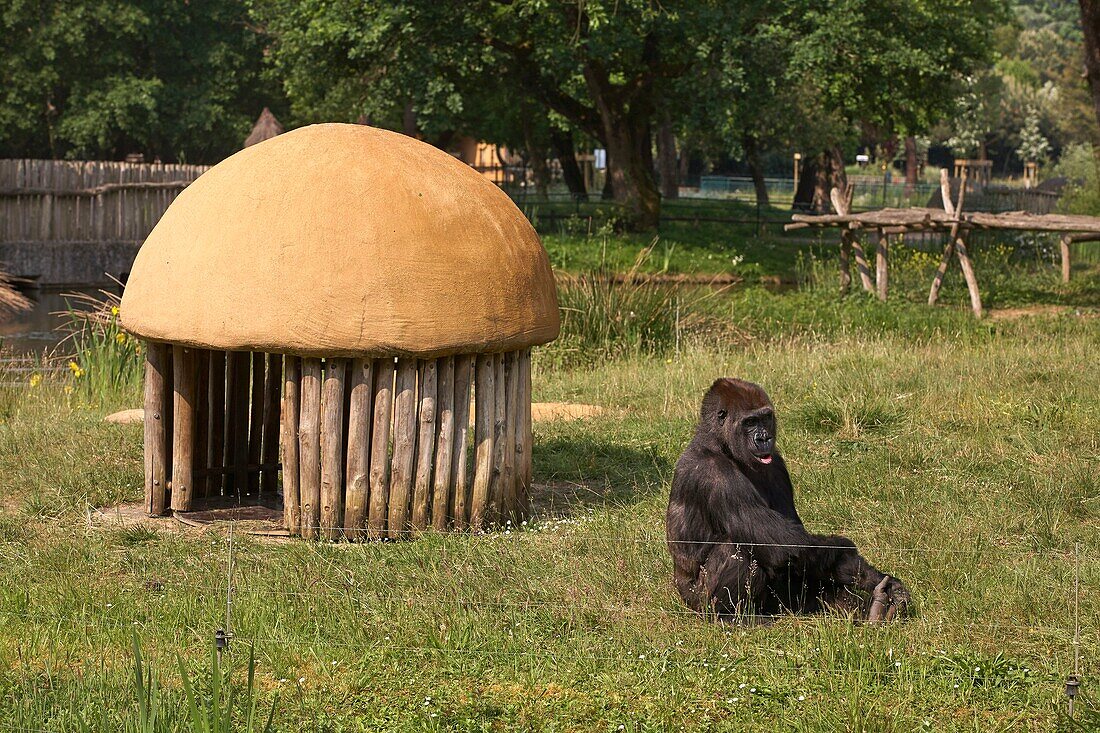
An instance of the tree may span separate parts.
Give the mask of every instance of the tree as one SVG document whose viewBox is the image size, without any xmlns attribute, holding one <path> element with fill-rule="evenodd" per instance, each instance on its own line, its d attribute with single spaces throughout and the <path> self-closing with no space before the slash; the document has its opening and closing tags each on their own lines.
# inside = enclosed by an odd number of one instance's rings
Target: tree
<svg viewBox="0 0 1100 733">
<path fill-rule="evenodd" d="M 1095 114 L 1097 119 L 1097 126 L 1093 128 L 1093 134 L 1092 147 L 1096 162 L 1098 172 L 1100 172 L 1100 0 L 1079 0 L 1084 38 L 1085 66 L 1086 76 L 1093 100 Z"/>
<path fill-rule="evenodd" d="M 272 40 L 272 60 L 297 111 L 304 116 L 346 118 L 365 113 L 384 124 L 399 101 L 410 101 L 425 127 L 460 127 L 481 133 L 490 117 L 500 117 L 527 98 L 570 127 L 565 132 L 586 135 L 606 148 L 612 196 L 624 205 L 629 227 L 653 228 L 659 218 L 660 196 L 654 172 L 653 135 L 659 110 L 676 113 L 692 101 L 684 95 L 691 74 L 717 59 L 726 40 L 737 36 L 746 8 L 755 7 L 761 0 L 733 5 L 710 1 L 590 0 L 547 4 L 541 0 L 476 0 L 464 3 L 438 3 L 427 0 L 260 0 L 256 16 Z M 485 89 L 505 90 L 504 95 L 485 95 Z"/>
<path fill-rule="evenodd" d="M 239 147 L 252 121 L 265 105 L 281 110 L 276 88 L 262 80 L 262 39 L 248 28 L 245 0 L 209 0 L 182 4 L 165 0 L 10 0 L 0 7 L 0 155 L 19 156 L 117 158 L 135 151 L 169 160 L 213 163 Z"/>
</svg>

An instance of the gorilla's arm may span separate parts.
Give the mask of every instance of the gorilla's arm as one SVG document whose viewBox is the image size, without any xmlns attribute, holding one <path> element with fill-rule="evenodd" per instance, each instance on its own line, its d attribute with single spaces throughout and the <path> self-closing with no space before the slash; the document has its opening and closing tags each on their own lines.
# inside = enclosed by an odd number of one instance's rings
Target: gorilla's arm
<svg viewBox="0 0 1100 733">
<path fill-rule="evenodd" d="M 771 508 L 763 499 L 746 476 L 731 467 L 728 462 L 711 460 L 699 462 L 695 478 L 702 494 L 708 497 L 706 512 L 711 523 L 718 529 L 723 541 L 750 546 L 753 556 L 765 567 L 775 569 L 793 566 L 822 578 L 830 578 L 843 585 L 869 591 L 885 576 L 860 556 L 850 539 L 837 535 L 818 535 L 808 532 L 801 523 Z"/>
</svg>

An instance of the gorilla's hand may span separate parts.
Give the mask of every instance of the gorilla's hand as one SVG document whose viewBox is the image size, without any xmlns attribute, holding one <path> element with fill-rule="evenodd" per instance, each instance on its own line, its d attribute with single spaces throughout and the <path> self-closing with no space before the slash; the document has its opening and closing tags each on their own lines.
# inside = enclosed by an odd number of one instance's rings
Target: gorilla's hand
<svg viewBox="0 0 1100 733">
<path fill-rule="evenodd" d="M 888 622 L 905 613 L 910 603 L 910 594 L 908 588 L 899 580 L 887 575 L 875 586 L 872 595 L 872 602 L 868 614 L 868 622 Z"/>
</svg>

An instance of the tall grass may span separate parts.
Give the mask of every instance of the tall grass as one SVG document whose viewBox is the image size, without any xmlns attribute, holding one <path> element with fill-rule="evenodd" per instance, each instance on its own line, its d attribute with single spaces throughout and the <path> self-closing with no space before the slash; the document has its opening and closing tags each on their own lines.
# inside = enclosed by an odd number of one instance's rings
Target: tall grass
<svg viewBox="0 0 1100 733">
<path fill-rule="evenodd" d="M 58 348 L 73 382 L 71 386 L 93 403 L 101 404 L 119 395 L 134 397 L 140 393 L 143 376 L 143 364 L 144 354 L 142 342 L 123 331 L 119 321 L 120 296 L 100 290 L 100 298 L 90 294 L 69 294 L 70 307 L 63 315 L 66 320 L 64 327 L 68 332 Z"/>
</svg>

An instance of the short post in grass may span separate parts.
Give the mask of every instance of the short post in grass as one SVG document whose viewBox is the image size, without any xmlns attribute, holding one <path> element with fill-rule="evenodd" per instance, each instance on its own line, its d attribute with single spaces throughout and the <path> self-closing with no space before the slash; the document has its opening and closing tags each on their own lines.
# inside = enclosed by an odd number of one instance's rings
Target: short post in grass
<svg viewBox="0 0 1100 733">
<path fill-rule="evenodd" d="M 531 348 L 557 338 L 560 326 L 556 287 L 547 255 L 532 226 L 504 193 L 470 167 L 420 141 L 362 125 L 309 126 L 256 144 L 213 167 L 175 201 L 139 251 L 121 306 L 122 326 L 147 342 L 146 509 L 150 514 L 189 514 L 206 508 L 258 504 L 281 513 L 287 534 L 318 539 L 406 538 L 428 530 L 484 530 L 528 517 L 531 473 Z M 471 441 L 470 410 L 477 419 Z"/>
</svg>

